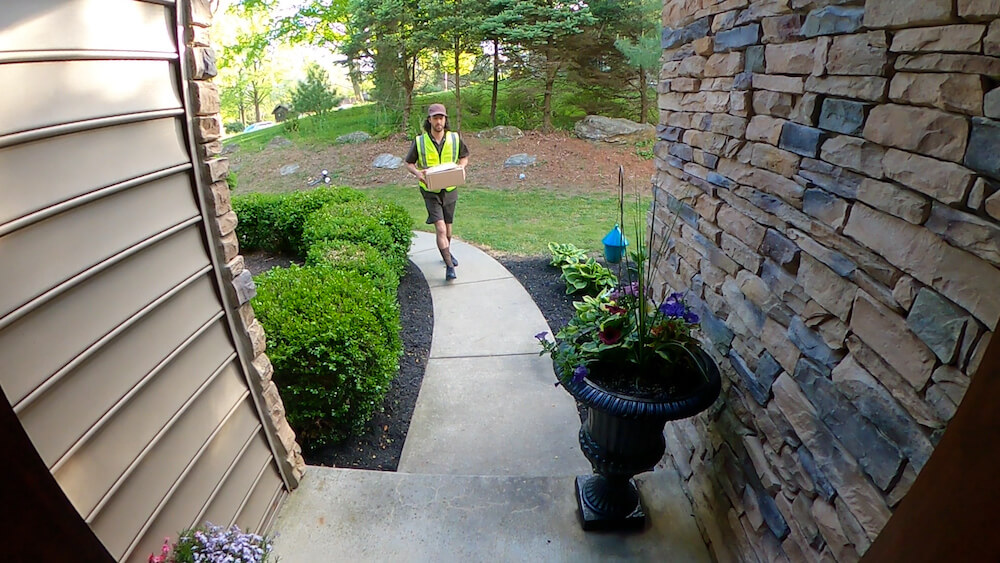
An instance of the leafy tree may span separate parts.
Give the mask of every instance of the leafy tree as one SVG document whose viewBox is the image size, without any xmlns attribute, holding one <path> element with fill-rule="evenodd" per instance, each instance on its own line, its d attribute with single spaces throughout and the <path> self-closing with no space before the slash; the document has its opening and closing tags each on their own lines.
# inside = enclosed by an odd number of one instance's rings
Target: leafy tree
<svg viewBox="0 0 1000 563">
<path fill-rule="evenodd" d="M 391 108 L 402 109 L 401 131 L 405 132 L 412 108 L 412 97 L 416 82 L 416 66 L 420 53 L 435 42 L 435 34 L 430 25 L 427 6 L 419 0 L 352 0 L 350 10 L 352 14 L 347 26 L 352 33 L 345 44 L 344 51 L 347 56 L 372 67 L 374 74 L 376 100 Z"/>
<path fill-rule="evenodd" d="M 327 71 L 314 62 L 307 67 L 307 75 L 306 79 L 298 82 L 291 95 L 292 99 L 293 110 L 299 113 L 313 112 L 322 115 L 340 103 L 341 99 L 332 89 Z"/>
<path fill-rule="evenodd" d="M 309 0 L 290 15 L 276 19 L 273 25 L 272 38 L 282 39 L 328 49 L 332 52 L 345 53 L 344 47 L 354 33 L 349 25 L 351 21 L 351 0 Z M 344 63 L 347 67 L 352 86 L 354 100 L 359 102 L 364 98 L 362 90 L 363 76 L 360 62 L 348 54 Z"/>
<path fill-rule="evenodd" d="M 234 101 L 239 108 L 241 119 L 244 123 L 248 120 L 246 114 L 249 108 L 253 109 L 254 122 L 261 121 L 261 107 L 266 105 L 271 101 L 278 74 L 270 65 L 271 48 L 269 35 L 267 31 L 269 18 L 264 6 L 254 5 L 252 9 L 236 3 L 229 9 L 240 16 L 242 25 L 234 34 L 232 39 L 224 44 L 220 56 L 220 80 L 224 90 L 224 97 Z M 225 94 L 225 90 L 233 88 L 239 91 Z"/>
<path fill-rule="evenodd" d="M 544 131 L 552 131 L 552 108 L 553 86 L 560 72 L 571 58 L 570 38 L 583 32 L 584 28 L 596 22 L 586 2 L 562 2 L 554 0 L 505 0 L 498 6 L 501 10 L 495 15 L 487 18 L 486 31 L 489 36 L 503 37 L 521 49 L 521 59 L 526 68 L 530 69 L 543 79 L 544 87 L 542 114 Z"/>
</svg>

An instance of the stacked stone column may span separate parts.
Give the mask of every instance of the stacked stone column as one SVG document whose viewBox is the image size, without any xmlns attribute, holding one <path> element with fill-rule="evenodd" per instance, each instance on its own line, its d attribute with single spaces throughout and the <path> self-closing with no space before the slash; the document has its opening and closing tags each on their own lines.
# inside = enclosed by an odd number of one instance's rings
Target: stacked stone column
<svg viewBox="0 0 1000 563">
<path fill-rule="evenodd" d="M 208 0 L 190 0 L 189 24 L 185 26 L 189 74 L 188 86 L 195 138 L 198 145 L 198 163 L 206 192 L 204 196 L 214 220 L 212 224 L 219 258 L 225 261 L 225 272 L 231 283 L 222 289 L 230 294 L 230 302 L 239 305 L 235 312 L 238 319 L 236 336 L 244 341 L 245 349 L 250 350 L 253 356 L 248 375 L 261 390 L 262 406 L 268 419 L 262 423 L 270 425 L 278 441 L 275 445 L 279 450 L 276 454 L 280 463 L 286 466 L 295 486 L 304 474 L 305 464 L 293 431 L 286 420 L 283 404 L 272 378 L 273 368 L 265 352 L 265 336 L 262 326 L 255 317 L 250 301 L 255 296 L 255 287 L 250 272 L 244 268 L 244 258 L 240 255 L 235 228 L 238 220 L 231 206 L 230 191 L 226 180 L 229 170 L 228 159 L 221 157 L 221 133 L 220 100 L 217 88 L 210 80 L 216 75 L 215 56 L 208 37 L 212 16 Z"/>
<path fill-rule="evenodd" d="M 706 340 L 727 376 L 723 399 L 709 414 L 667 426 L 668 454 L 681 474 L 706 540 L 720 561 L 855 561 L 867 550 L 928 460 L 976 371 L 1000 317 L 1000 4 L 996 0 L 667 0 L 664 8 L 653 224 L 658 235 L 672 237 L 667 254 L 655 256 L 658 278 L 698 307 Z"/>
</svg>

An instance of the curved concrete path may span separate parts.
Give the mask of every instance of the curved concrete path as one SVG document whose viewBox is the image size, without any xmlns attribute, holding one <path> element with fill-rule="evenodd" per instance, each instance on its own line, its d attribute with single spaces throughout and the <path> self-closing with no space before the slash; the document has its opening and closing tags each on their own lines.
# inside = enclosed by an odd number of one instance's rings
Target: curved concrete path
<svg viewBox="0 0 1000 563">
<path fill-rule="evenodd" d="M 433 301 L 434 332 L 427 366 L 397 473 L 310 467 L 299 488 L 288 497 L 275 522 L 276 553 L 284 563 L 339 561 L 543 561 L 547 562 L 650 561 L 703 562 L 711 561 L 676 472 L 662 461 L 654 472 L 637 477 L 649 520 L 647 529 L 639 533 L 584 533 L 577 519 L 573 476 L 592 472 L 578 445 L 579 420 L 573 398 L 556 386 L 550 359 L 541 356 L 533 334 L 550 330 L 532 298 L 504 267 L 476 247 L 454 240 L 453 250 L 460 263 L 457 280 L 444 281 L 444 266 L 430 233 L 417 232 L 409 255 L 427 279 Z"/>
<path fill-rule="evenodd" d="M 539 356 L 540 348 L 534 334 L 551 330 L 529 294 L 503 266 L 476 247 L 455 240 L 452 248 L 459 263 L 457 280 L 444 281 L 444 267 L 432 234 L 418 232 L 409 255 L 427 279 L 433 303 L 434 327 L 428 363 L 398 467 L 398 472 L 439 474 L 543 476 L 589 474 L 590 466 L 578 447 L 579 420 L 573 398 L 556 385 L 550 358 Z"/>
</svg>

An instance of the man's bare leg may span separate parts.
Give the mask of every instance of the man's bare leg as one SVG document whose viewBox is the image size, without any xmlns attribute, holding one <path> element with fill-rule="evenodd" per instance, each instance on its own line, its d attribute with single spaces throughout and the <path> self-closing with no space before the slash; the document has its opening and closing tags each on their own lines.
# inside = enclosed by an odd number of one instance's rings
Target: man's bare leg
<svg viewBox="0 0 1000 563">
<path fill-rule="evenodd" d="M 450 262 L 446 261 L 446 264 L 450 263 L 454 266 L 458 267 L 458 262 L 453 255 L 450 255 L 450 249 L 452 238 L 452 223 L 446 223 L 446 234 L 448 243 L 449 253 L 451 260 Z"/>
<path fill-rule="evenodd" d="M 446 279 L 454 279 L 455 274 L 450 253 L 450 225 L 446 224 L 443 219 L 435 222 L 436 242 L 441 256 L 446 266 Z"/>
</svg>

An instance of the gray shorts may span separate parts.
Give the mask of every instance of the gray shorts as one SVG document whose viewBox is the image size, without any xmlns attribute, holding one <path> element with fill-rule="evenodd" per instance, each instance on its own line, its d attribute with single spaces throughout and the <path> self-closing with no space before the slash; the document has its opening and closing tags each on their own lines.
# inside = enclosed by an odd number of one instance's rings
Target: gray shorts
<svg viewBox="0 0 1000 563">
<path fill-rule="evenodd" d="M 428 215 L 426 222 L 428 224 L 433 224 L 440 220 L 444 220 L 445 224 L 452 224 L 454 219 L 455 210 L 458 197 L 457 190 L 436 192 L 429 192 L 418 187 L 423 197 Z"/>
</svg>

